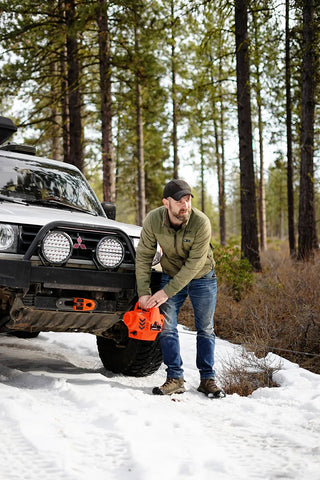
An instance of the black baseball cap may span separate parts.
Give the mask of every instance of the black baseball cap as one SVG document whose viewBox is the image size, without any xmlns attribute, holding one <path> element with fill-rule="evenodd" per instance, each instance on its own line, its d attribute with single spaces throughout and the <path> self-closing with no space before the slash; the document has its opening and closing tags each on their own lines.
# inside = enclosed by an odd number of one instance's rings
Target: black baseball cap
<svg viewBox="0 0 320 480">
<path fill-rule="evenodd" d="M 187 182 L 181 179 L 173 179 L 166 184 L 163 191 L 163 198 L 165 198 L 172 197 L 174 200 L 179 201 L 182 197 L 186 195 L 190 195 L 193 197 L 192 193 L 191 192 L 191 188 Z"/>
</svg>

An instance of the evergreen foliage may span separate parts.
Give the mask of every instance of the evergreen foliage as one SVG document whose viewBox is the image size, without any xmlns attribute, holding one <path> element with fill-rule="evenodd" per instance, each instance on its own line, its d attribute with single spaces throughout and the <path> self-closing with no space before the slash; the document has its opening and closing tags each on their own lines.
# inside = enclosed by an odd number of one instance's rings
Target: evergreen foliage
<svg viewBox="0 0 320 480">
<path fill-rule="evenodd" d="M 248 291 L 250 291 L 254 281 L 254 277 L 252 272 L 252 268 L 247 258 L 243 258 L 239 247 L 235 246 L 226 248 L 218 245 L 215 245 L 213 249 L 216 266 L 216 270 L 219 281 L 224 284 L 224 289 L 228 289 L 233 300 L 240 301 Z"/>
<path fill-rule="evenodd" d="M 15 140 L 35 144 L 38 154 L 64 161 L 77 161 L 89 178 L 102 201 L 105 194 L 105 168 L 102 147 L 102 112 L 103 86 L 100 63 L 98 14 L 102 12 L 107 23 L 110 46 L 108 71 L 110 75 L 111 90 L 106 99 L 110 108 L 107 128 L 111 130 L 114 161 L 114 179 L 109 178 L 115 193 L 119 220 L 138 223 L 141 206 L 139 176 L 144 180 L 145 213 L 160 204 L 163 184 L 175 175 L 186 178 L 196 191 L 195 205 L 210 216 L 215 234 L 223 245 L 241 234 L 239 151 L 237 129 L 235 15 L 235 2 L 198 0 L 86 0 L 53 0 L 47 3 L 36 0 L 0 0 L 0 98 L 1 114 L 12 118 L 20 129 Z M 252 98 L 253 154 L 257 184 L 262 175 L 266 182 L 266 235 L 284 238 L 287 234 L 287 200 L 285 195 L 286 161 L 285 4 L 263 0 L 246 1 L 248 13 L 249 59 Z M 289 1 L 290 31 L 293 161 L 294 168 L 295 224 L 297 230 L 298 220 L 301 131 L 303 42 L 303 10 L 310 1 L 314 11 L 315 33 L 314 47 L 315 57 L 314 176 L 313 181 L 316 213 L 319 209 L 318 169 L 319 165 L 319 84 L 320 5 L 312 0 Z M 213 172 L 217 179 L 217 192 L 208 185 L 208 176 Z M 141 116 L 138 123 L 137 83 L 140 89 Z M 259 156 L 263 145 L 264 171 L 260 171 Z M 193 177 L 188 179 L 186 165 L 192 165 Z M 139 166 L 139 145 L 142 146 L 143 164 Z M 72 150 L 78 152 L 75 159 L 71 159 Z M 70 20 L 70 7 L 74 14 Z M 270 150 L 274 152 L 270 162 Z"/>
</svg>

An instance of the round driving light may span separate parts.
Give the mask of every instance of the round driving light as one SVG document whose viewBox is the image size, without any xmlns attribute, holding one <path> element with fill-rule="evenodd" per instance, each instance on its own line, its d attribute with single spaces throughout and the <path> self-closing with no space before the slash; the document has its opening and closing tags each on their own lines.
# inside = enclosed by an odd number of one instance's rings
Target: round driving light
<svg viewBox="0 0 320 480">
<path fill-rule="evenodd" d="M 0 224 L 0 250 L 7 250 L 11 248 L 15 240 L 15 236 L 14 231 L 11 225 L 5 224 Z"/>
<path fill-rule="evenodd" d="M 43 256 L 46 261 L 52 264 L 61 264 L 65 263 L 70 258 L 72 251 L 72 243 L 71 239 L 67 233 L 54 231 L 48 233 L 44 239 L 42 243 L 41 251 Z"/>
<path fill-rule="evenodd" d="M 100 265 L 106 268 L 115 268 L 119 266 L 122 262 L 124 257 L 124 248 L 122 243 L 118 239 L 111 237 L 104 237 L 99 243 L 97 247 L 96 254 L 97 259 Z"/>
</svg>

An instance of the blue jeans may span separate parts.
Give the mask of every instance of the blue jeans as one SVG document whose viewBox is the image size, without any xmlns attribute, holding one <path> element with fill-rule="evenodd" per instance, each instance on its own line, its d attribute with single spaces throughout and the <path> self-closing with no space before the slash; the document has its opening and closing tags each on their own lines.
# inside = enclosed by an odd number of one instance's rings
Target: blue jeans
<svg viewBox="0 0 320 480">
<path fill-rule="evenodd" d="M 167 367 L 167 377 L 174 378 L 183 378 L 183 374 L 182 361 L 180 353 L 180 345 L 177 327 L 178 319 L 178 314 L 182 305 L 189 294 L 194 313 L 195 326 L 197 333 L 197 339 L 196 346 L 197 350 L 196 359 L 196 365 L 200 373 L 200 379 L 214 378 L 215 372 L 213 368 L 214 362 L 215 337 L 214 328 L 214 314 L 216 305 L 217 285 L 217 281 L 214 270 L 213 270 L 200 279 L 194 279 L 180 291 L 161 305 L 160 309 L 165 318 L 164 326 L 160 336 L 160 340 L 164 362 Z M 162 274 L 161 289 L 170 281 L 171 277 L 166 274 Z"/>
</svg>

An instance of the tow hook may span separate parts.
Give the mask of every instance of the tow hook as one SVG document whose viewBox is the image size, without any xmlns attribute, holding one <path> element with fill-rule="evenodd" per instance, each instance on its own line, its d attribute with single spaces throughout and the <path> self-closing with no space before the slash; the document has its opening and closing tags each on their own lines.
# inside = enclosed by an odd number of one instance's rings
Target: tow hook
<svg viewBox="0 0 320 480">
<path fill-rule="evenodd" d="M 80 297 L 75 297 L 71 298 L 59 298 L 56 303 L 57 307 L 59 310 L 68 311 L 91 311 L 95 310 L 96 306 L 96 302 L 94 300 Z"/>
</svg>

